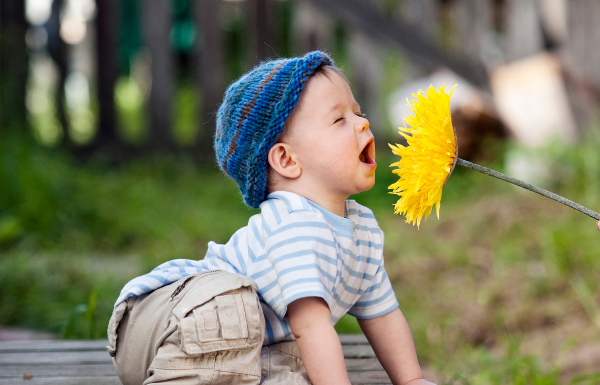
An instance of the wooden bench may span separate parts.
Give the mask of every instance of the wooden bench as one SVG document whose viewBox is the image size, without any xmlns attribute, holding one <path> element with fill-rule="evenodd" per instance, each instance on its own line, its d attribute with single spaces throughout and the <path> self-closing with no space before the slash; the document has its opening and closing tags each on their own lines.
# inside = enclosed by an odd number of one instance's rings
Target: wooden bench
<svg viewBox="0 0 600 385">
<path fill-rule="evenodd" d="M 89 340 L 51 341 L 12 341 L 0 342 L 0 385 L 9 385 L 18 384 L 22 385 L 38 383 L 73 385 L 121 385 L 117 377 L 110 357 L 106 351 L 107 340 Z M 353 384 L 391 384 L 390 380 L 375 357 L 372 349 L 363 335 L 340 335 L 347 368 L 350 379 Z"/>
</svg>

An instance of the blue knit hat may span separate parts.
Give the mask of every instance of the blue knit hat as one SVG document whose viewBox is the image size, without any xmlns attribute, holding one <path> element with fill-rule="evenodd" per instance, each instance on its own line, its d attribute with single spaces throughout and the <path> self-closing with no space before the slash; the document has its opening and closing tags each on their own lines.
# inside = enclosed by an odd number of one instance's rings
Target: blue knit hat
<svg viewBox="0 0 600 385">
<path fill-rule="evenodd" d="M 333 65 L 332 61 L 324 52 L 314 51 L 302 57 L 269 61 L 263 62 L 229 86 L 217 114 L 217 124 L 214 146 L 219 167 L 236 181 L 243 196 L 244 202 L 249 206 L 255 208 L 266 198 L 268 161 L 267 157 L 269 151 L 281 133 L 290 114 L 297 103 L 300 93 L 309 77 L 322 65 Z"/>
</svg>

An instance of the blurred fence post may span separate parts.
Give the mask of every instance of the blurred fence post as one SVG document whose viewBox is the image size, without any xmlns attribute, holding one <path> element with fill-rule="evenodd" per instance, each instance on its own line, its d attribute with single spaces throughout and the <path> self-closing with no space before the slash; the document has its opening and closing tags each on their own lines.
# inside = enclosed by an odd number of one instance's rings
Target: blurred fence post
<svg viewBox="0 0 600 385">
<path fill-rule="evenodd" d="M 200 113 L 200 125 L 197 140 L 198 157 L 207 162 L 212 162 L 214 158 L 213 153 L 213 138 L 216 122 L 216 113 L 226 87 L 224 76 L 223 32 L 220 25 L 219 17 L 221 9 L 221 0 L 194 0 L 193 11 L 200 32 L 197 40 L 199 56 L 199 61 L 196 67 L 197 80 L 202 92 L 202 107 Z"/>
<path fill-rule="evenodd" d="M 361 106 L 362 112 L 366 114 L 370 122 L 370 126 L 374 133 L 376 138 L 382 141 L 387 140 L 386 132 L 382 131 L 383 125 L 384 108 L 379 98 L 381 94 L 382 85 L 382 81 L 384 74 L 380 59 L 382 51 L 381 47 L 377 42 L 372 40 L 361 31 L 350 31 L 348 42 L 349 59 L 352 70 L 352 86 L 356 99 Z"/>
<path fill-rule="evenodd" d="M 456 32 L 456 37 L 460 43 L 460 53 L 475 58 L 482 60 L 485 58 L 484 44 L 486 44 L 486 34 L 493 29 L 493 15 L 492 2 L 487 0 L 458 0 L 451 4 L 452 9 L 451 14 L 452 27 Z"/>
<path fill-rule="evenodd" d="M 119 72 L 118 59 L 118 41 L 120 25 L 120 9 L 119 0 L 103 0 L 97 2 L 96 28 L 97 40 L 96 48 L 97 84 L 97 88 L 99 107 L 99 111 L 98 132 L 95 140 L 94 145 L 104 149 L 117 147 L 119 138 L 117 132 L 117 126 L 114 91 Z"/>
<path fill-rule="evenodd" d="M 403 20 L 415 28 L 418 28 L 418 32 L 423 35 L 425 39 L 435 41 L 439 34 L 441 29 L 440 22 L 441 2 L 436 0 L 408 0 L 400 2 L 401 16 Z"/>
<path fill-rule="evenodd" d="M 57 116 L 59 122 L 63 129 L 64 134 L 63 139 L 63 143 L 68 148 L 73 148 L 73 143 L 69 134 L 69 122 L 67 118 L 67 114 L 65 102 L 65 82 L 67 77 L 69 64 L 68 57 L 68 46 L 63 40 L 60 35 L 61 14 L 64 3 L 64 0 L 53 0 L 51 7 L 51 13 L 47 23 L 48 41 L 47 45 L 49 54 L 56 65 L 58 69 L 58 80 L 54 96 Z"/>
<path fill-rule="evenodd" d="M 168 148 L 172 142 L 172 110 L 174 69 L 174 59 L 169 40 L 169 35 L 172 25 L 172 19 L 171 2 L 163 0 L 147 0 L 141 2 L 142 8 L 142 28 L 144 35 L 144 44 L 149 49 L 151 56 L 151 75 L 152 81 L 151 85 L 149 110 L 150 118 L 150 138 L 151 146 L 155 148 Z"/>
<path fill-rule="evenodd" d="M 486 89 L 490 86 L 487 71 L 482 61 L 464 55 L 448 54 L 440 50 L 431 40 L 426 38 L 413 27 L 405 22 L 392 20 L 374 7 L 363 1 L 357 0 L 310 0 L 311 3 L 321 8 L 332 16 L 337 18 L 353 28 L 363 30 L 370 38 L 380 41 L 385 42 L 403 50 L 414 59 L 418 60 L 430 69 L 441 66 L 446 66 L 475 85 Z"/>
<path fill-rule="evenodd" d="M 0 5 L 0 133 L 4 131 L 24 131 L 27 120 L 26 103 L 26 85 L 28 73 L 28 57 L 25 38 L 27 27 L 27 22 L 25 18 L 25 5 L 23 0 L 1 0 Z"/>
<path fill-rule="evenodd" d="M 537 5 L 535 0 L 507 0 L 506 5 L 505 27 L 506 31 L 506 58 L 508 62 L 521 59 L 540 52 L 544 49 L 542 22 Z"/>
<path fill-rule="evenodd" d="M 596 0 L 567 1 L 568 28 L 567 39 L 565 43 L 564 50 L 568 59 L 567 67 L 578 80 L 582 80 L 592 85 L 598 91 L 600 91 L 600 49 L 596 46 L 600 40 L 600 3 Z"/>
<path fill-rule="evenodd" d="M 333 22 L 330 17 L 322 12 L 320 12 L 313 3 L 304 0 L 296 2 L 295 10 L 293 17 L 293 27 L 294 48 L 295 52 L 302 54 L 313 50 L 320 49 L 328 50 L 333 44 L 334 39 L 333 32 Z"/>
<path fill-rule="evenodd" d="M 249 48 L 248 63 L 249 68 L 253 67 L 260 62 L 270 57 L 273 58 L 277 55 L 274 49 L 275 40 L 274 35 L 274 4 L 273 0 L 246 0 L 247 5 L 249 11 L 247 16 L 250 21 L 248 25 Z"/>
<path fill-rule="evenodd" d="M 412 26 L 426 39 L 430 41 L 435 42 L 440 33 L 441 3 L 435 0 L 408 0 L 400 2 L 399 6 L 400 10 L 400 19 Z M 425 76 L 429 70 L 420 63 L 409 59 L 406 63 L 405 75 L 406 79 L 414 79 Z"/>
</svg>

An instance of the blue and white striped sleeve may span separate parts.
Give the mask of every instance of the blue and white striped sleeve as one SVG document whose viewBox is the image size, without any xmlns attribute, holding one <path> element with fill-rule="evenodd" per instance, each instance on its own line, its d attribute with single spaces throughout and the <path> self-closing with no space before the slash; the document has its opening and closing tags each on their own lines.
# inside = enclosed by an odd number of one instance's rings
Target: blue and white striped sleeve
<svg viewBox="0 0 600 385">
<path fill-rule="evenodd" d="M 395 294 L 388 276 L 385 270 L 382 259 L 381 263 L 376 273 L 372 284 L 354 305 L 350 309 L 347 313 L 359 319 L 366 319 L 375 318 L 386 314 L 394 310 L 399 307 Z"/>
<path fill-rule="evenodd" d="M 115 303 L 115 307 L 122 302 L 130 297 L 140 295 L 151 292 L 166 285 L 170 284 L 184 277 L 207 269 L 205 265 L 204 261 L 200 261 L 181 259 L 164 262 L 149 273 L 133 279 L 126 284 Z"/>
<path fill-rule="evenodd" d="M 329 226 L 320 212 L 308 210 L 294 211 L 286 216 L 271 233 L 265 243 L 266 259 L 269 266 L 269 273 L 262 278 L 266 280 L 260 285 L 259 293 L 263 299 L 281 319 L 286 315 L 287 305 L 298 299 L 308 297 L 322 297 L 331 308 L 333 288 L 335 283 L 337 272 L 337 256 L 333 235 Z"/>
</svg>

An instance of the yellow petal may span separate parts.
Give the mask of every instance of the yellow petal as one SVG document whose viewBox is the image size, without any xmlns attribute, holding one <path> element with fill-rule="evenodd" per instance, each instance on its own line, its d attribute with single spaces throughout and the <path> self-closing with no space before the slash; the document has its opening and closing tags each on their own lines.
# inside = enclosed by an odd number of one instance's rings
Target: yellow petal
<svg viewBox="0 0 600 385">
<path fill-rule="evenodd" d="M 407 105 L 413 114 L 403 119 L 410 127 L 399 127 L 399 134 L 407 140 L 408 146 L 396 145 L 390 145 L 393 153 L 402 158 L 390 166 L 398 168 L 392 171 L 399 176 L 399 180 L 388 187 L 392 194 L 401 196 L 394 206 L 394 213 L 405 215 L 407 223 L 411 223 L 420 227 L 421 220 L 426 220 L 435 204 L 438 220 L 443 186 L 450 174 L 456 155 L 457 148 L 450 113 L 450 98 L 456 84 L 447 95 L 444 84 L 441 88 L 436 89 L 431 85 L 424 94 L 421 90 L 412 96 L 417 100 L 407 100 Z"/>
</svg>

